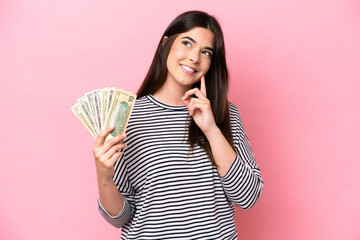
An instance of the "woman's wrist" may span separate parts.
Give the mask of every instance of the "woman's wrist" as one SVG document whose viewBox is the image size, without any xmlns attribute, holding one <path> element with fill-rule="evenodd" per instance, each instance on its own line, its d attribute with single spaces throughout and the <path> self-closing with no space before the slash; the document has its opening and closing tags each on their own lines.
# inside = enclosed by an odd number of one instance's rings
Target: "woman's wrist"
<svg viewBox="0 0 360 240">
<path fill-rule="evenodd" d="M 98 184 L 105 187 L 108 186 L 113 185 L 114 183 L 113 179 L 112 178 L 104 177 L 98 175 L 97 178 Z"/>
<path fill-rule="evenodd" d="M 204 135 L 205 135 L 209 142 L 210 143 L 212 139 L 219 137 L 221 134 L 222 136 L 222 132 L 221 131 L 217 126 L 216 124 L 214 127 L 210 128 L 210 130 L 208 131 L 204 131 Z"/>
</svg>

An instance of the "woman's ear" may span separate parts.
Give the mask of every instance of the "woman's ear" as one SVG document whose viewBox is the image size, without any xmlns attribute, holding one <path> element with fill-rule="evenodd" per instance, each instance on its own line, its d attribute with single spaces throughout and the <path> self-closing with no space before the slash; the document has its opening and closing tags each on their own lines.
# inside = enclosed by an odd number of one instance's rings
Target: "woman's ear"
<svg viewBox="0 0 360 240">
<path fill-rule="evenodd" d="M 163 47 L 165 43 L 168 38 L 169 37 L 165 36 L 162 38 L 162 42 L 161 43 Z"/>
</svg>

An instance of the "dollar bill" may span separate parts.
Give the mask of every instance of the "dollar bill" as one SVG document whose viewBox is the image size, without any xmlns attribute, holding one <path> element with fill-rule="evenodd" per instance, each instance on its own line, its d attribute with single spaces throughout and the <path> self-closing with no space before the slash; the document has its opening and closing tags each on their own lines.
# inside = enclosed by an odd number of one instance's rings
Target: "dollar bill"
<svg viewBox="0 0 360 240">
<path fill-rule="evenodd" d="M 107 112 L 107 108 L 109 100 L 110 89 L 108 88 L 104 88 L 103 90 L 102 88 L 102 92 L 101 97 L 102 95 L 101 104 L 101 116 L 102 124 L 101 122 L 102 128 L 101 130 L 104 130 L 105 122 L 105 117 Z"/>
<path fill-rule="evenodd" d="M 121 89 L 116 89 L 113 94 L 113 98 L 105 124 L 105 127 L 110 126 L 114 126 L 114 130 L 107 136 L 106 140 L 107 140 L 125 132 L 128 122 L 131 113 L 136 99 L 136 95 L 125 91 Z"/>
<path fill-rule="evenodd" d="M 112 87 L 112 88 L 97 89 L 87 93 L 83 97 L 79 98 L 76 104 L 71 109 L 73 112 L 79 119 L 82 123 L 89 131 L 94 138 L 96 138 L 98 134 L 108 126 L 114 126 L 113 131 L 104 139 L 107 140 L 125 132 L 137 96 L 134 94 L 125 90 Z"/>
<path fill-rule="evenodd" d="M 113 97 L 114 92 L 116 88 L 110 88 L 109 97 L 109 101 L 107 106 L 106 115 L 107 117 L 110 107 Z"/>
<path fill-rule="evenodd" d="M 91 127 L 93 132 L 97 135 L 100 132 L 97 132 L 96 126 L 94 120 L 90 107 L 90 103 L 88 101 L 86 96 L 84 96 L 78 99 L 78 104 L 79 104 L 81 108 L 83 113 L 84 113 L 86 120 L 89 125 L 89 127 Z"/>
<path fill-rule="evenodd" d="M 87 93 L 84 95 L 86 96 L 90 106 L 91 116 L 92 114 L 95 125 L 95 133 L 96 131 L 98 135 L 100 133 L 100 129 L 98 129 L 98 125 L 97 120 L 98 119 L 96 115 L 94 99 L 94 94 L 91 92 Z"/>
<path fill-rule="evenodd" d="M 101 118 L 101 90 L 98 89 L 93 91 L 94 98 L 95 116 L 97 124 L 97 129 L 98 129 L 100 133 L 102 129 Z"/>
<path fill-rule="evenodd" d="M 88 123 L 86 118 L 87 118 L 82 110 L 82 108 L 79 103 L 76 103 L 71 109 L 73 112 L 78 118 L 82 123 L 88 130 L 95 139 L 97 136 L 98 135 L 94 132 L 92 127 Z"/>
</svg>

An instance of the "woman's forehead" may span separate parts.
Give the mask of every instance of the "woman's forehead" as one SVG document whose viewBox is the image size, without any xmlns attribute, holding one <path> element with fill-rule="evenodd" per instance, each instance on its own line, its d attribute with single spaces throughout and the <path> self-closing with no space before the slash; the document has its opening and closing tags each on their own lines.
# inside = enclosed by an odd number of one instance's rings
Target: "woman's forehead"
<svg viewBox="0 0 360 240">
<path fill-rule="evenodd" d="M 199 27 L 195 27 L 188 31 L 183 33 L 180 33 L 177 38 L 180 39 L 186 38 L 190 40 L 194 40 L 196 44 L 198 44 L 206 46 L 213 48 L 214 46 L 214 42 L 215 38 L 214 34 L 210 29 Z"/>
</svg>

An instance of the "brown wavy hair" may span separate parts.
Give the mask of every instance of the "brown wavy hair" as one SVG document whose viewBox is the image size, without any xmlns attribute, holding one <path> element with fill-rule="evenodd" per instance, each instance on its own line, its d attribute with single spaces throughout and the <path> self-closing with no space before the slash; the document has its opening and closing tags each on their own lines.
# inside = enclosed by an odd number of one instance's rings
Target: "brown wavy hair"
<svg viewBox="0 0 360 240">
<path fill-rule="evenodd" d="M 137 93 L 138 98 L 154 93 L 161 88 L 165 82 L 168 73 L 167 66 L 167 58 L 173 43 L 177 36 L 181 33 L 187 32 L 196 27 L 202 27 L 210 30 L 215 34 L 214 52 L 212 58 L 210 67 L 205 77 L 206 81 L 207 97 L 210 101 L 215 121 L 217 125 L 234 150 L 234 146 L 230 124 L 229 105 L 227 96 L 229 85 L 229 79 L 225 56 L 225 49 L 223 35 L 221 28 L 217 20 L 212 16 L 204 12 L 198 11 L 189 11 L 183 13 L 174 19 L 166 29 L 159 42 L 152 62 L 148 72 L 144 80 Z M 188 142 L 192 150 L 196 144 L 204 149 L 213 165 L 216 166 L 210 145 L 204 134 L 191 117 L 188 126 L 187 124 Z M 200 89 L 200 80 L 191 87 Z M 163 41 L 164 37 L 167 37 L 166 41 Z"/>
</svg>

